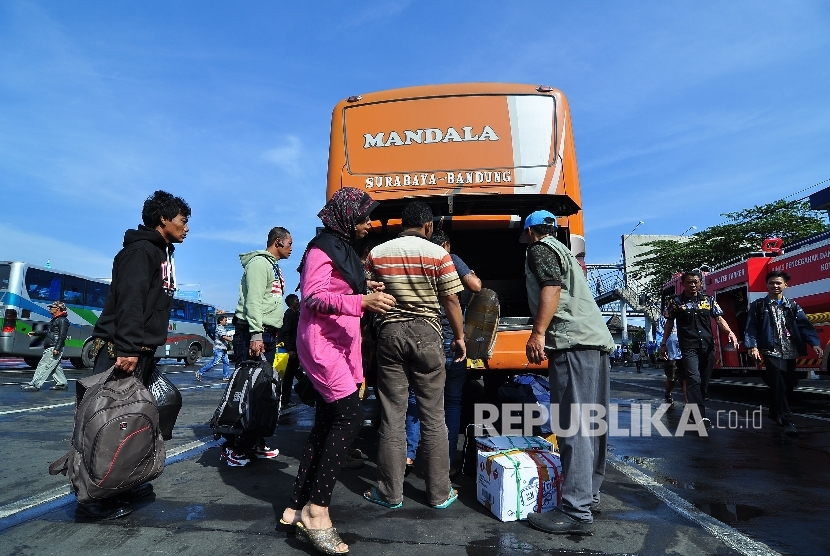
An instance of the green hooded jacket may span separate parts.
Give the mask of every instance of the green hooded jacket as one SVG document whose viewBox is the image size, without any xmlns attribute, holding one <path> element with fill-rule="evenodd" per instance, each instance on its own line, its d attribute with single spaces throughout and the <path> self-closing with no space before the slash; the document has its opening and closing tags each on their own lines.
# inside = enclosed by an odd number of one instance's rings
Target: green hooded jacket
<svg viewBox="0 0 830 556">
<path fill-rule="evenodd" d="M 265 324 L 279 329 L 282 325 L 284 312 L 283 294 L 284 290 L 284 281 L 278 266 L 278 259 L 265 249 L 240 254 L 240 260 L 244 270 L 240 283 L 238 303 L 234 313 L 237 319 L 244 321 L 248 324 L 252 341 L 262 341 L 262 334 Z"/>
</svg>

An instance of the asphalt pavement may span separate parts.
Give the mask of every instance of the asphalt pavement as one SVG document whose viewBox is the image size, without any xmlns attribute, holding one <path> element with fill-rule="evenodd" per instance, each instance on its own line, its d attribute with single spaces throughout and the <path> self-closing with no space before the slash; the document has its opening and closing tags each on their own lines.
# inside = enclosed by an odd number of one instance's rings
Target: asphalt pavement
<svg viewBox="0 0 830 556">
<path fill-rule="evenodd" d="M 827 469 L 830 440 L 830 418 L 825 413 L 830 394 L 826 381 L 814 381 L 796 391 L 795 404 L 801 436 L 788 438 L 768 420 L 755 429 L 751 409 L 764 401 L 765 390 L 758 387 L 721 385 L 713 389 L 710 411 L 724 411 L 709 437 L 614 436 L 610 441 L 609 464 L 594 536 L 559 536 L 540 533 L 523 522 L 501 523 L 476 500 L 475 477 L 459 475 L 455 482 L 460 499 L 446 510 L 435 510 L 426 505 L 423 480 L 414 473 L 406 479 L 403 509 L 391 510 L 366 502 L 360 494 L 375 481 L 376 430 L 372 425 L 364 427 L 355 445 L 367 455 L 363 469 L 343 470 L 333 498 L 331 516 L 352 554 L 481 554 L 830 554 L 825 524 L 830 504 Z M 23 393 L 17 385 L 31 378 L 32 370 L 14 361 L 0 362 L 0 433 L 4 439 L 0 483 L 0 554 L 38 555 L 45 554 L 315 554 L 314 548 L 273 529 L 290 495 L 302 447 L 313 421 L 313 410 L 298 404 L 287 409 L 270 444 L 282 452 L 276 460 L 255 460 L 245 468 L 229 468 L 219 460 L 220 449 L 207 424 L 224 389 L 218 368 L 201 383 L 194 381 L 192 366 L 164 365 L 167 376 L 183 391 L 184 403 L 172 440 L 167 443 L 168 461 L 163 475 L 154 481 L 155 495 L 134 504 L 135 511 L 123 519 L 98 523 L 74 519 L 75 502 L 64 477 L 47 475 L 47 465 L 67 451 L 74 406 L 74 381 L 84 373 L 67 368 L 71 388 L 66 392 Z M 662 372 L 648 369 L 640 375 L 627 368 L 612 371 L 612 400 L 618 407 L 618 428 L 631 430 L 631 407 L 662 402 Z M 676 430 L 683 404 L 679 404 L 660 419 L 669 430 Z M 367 401 L 368 413 L 377 412 L 376 401 Z"/>
</svg>

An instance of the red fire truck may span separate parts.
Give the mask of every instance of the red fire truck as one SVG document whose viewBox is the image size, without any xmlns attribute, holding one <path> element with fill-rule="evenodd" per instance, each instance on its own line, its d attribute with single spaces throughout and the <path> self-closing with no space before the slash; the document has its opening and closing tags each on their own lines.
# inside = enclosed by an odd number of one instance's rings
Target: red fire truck
<svg viewBox="0 0 830 556">
<path fill-rule="evenodd" d="M 715 348 L 715 363 L 713 378 L 721 376 L 759 376 L 760 367 L 749 357 L 744 342 L 744 336 L 750 302 L 767 295 L 765 276 L 769 271 L 780 270 L 792 275 L 784 296 L 795 301 L 802 307 L 817 330 L 822 346 L 826 346 L 830 340 L 830 232 L 824 232 L 782 247 L 780 239 L 771 238 L 765 241 L 761 251 L 750 254 L 741 260 L 728 263 L 718 270 L 703 274 L 706 293 L 713 296 L 724 312 L 724 317 L 741 342 L 737 348 L 728 345 L 726 334 L 713 324 Z M 828 353 L 821 359 L 809 358 L 813 351 L 808 349 L 808 357 L 797 360 L 798 378 L 806 378 L 811 370 L 820 374 L 828 374 Z M 663 298 L 683 292 L 679 273 L 663 287 Z"/>
</svg>

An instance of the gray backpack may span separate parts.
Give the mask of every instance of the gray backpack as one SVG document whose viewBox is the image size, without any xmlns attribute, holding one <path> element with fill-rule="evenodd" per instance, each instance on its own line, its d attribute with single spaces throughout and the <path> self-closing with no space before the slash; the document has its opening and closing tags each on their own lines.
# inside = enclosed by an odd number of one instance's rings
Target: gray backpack
<svg viewBox="0 0 830 556">
<path fill-rule="evenodd" d="M 77 381 L 77 403 L 74 426 L 69 452 L 50 465 L 49 474 L 67 473 L 79 503 L 89 503 L 109 498 L 158 477 L 164 471 L 165 451 L 159 424 L 159 416 L 154 397 L 138 378 L 113 369 Z"/>
</svg>

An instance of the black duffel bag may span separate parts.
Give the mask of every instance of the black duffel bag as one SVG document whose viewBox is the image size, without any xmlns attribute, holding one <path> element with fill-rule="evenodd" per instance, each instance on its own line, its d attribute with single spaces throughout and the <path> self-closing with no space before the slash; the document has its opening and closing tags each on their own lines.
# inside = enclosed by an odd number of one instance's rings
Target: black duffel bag
<svg viewBox="0 0 830 556">
<path fill-rule="evenodd" d="M 159 414 L 159 426 L 164 440 L 170 440 L 175 423 L 182 406 L 182 395 L 175 385 L 164 376 L 158 366 L 154 366 L 151 376 L 151 380 L 148 388 L 153 396 L 156 400 Z"/>
</svg>

